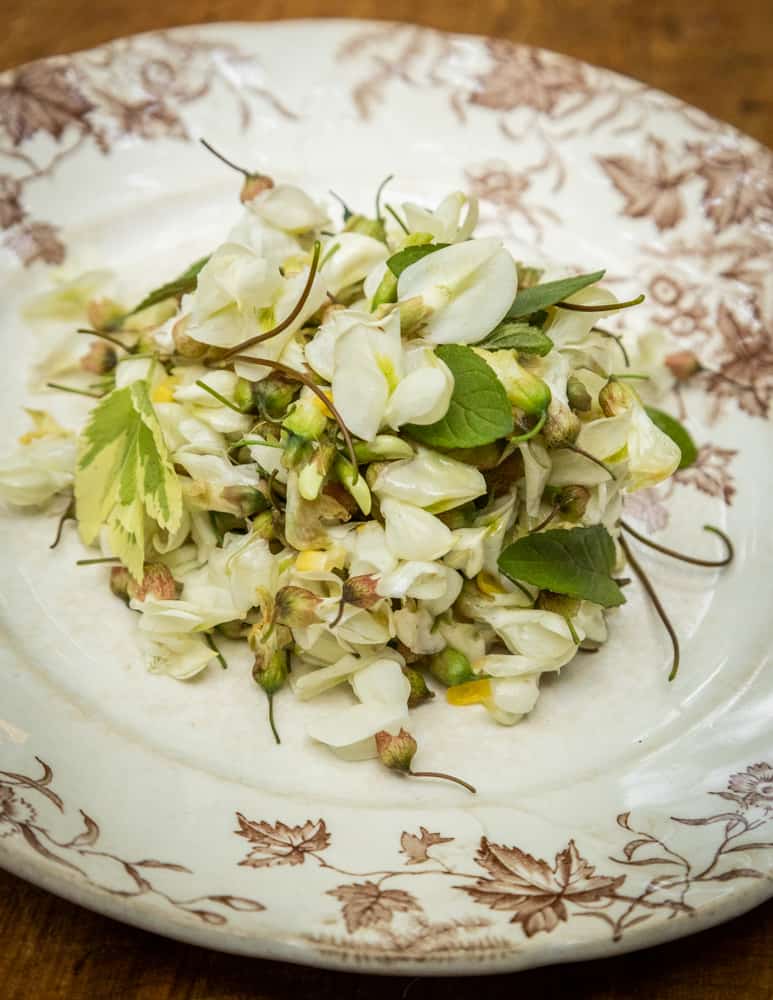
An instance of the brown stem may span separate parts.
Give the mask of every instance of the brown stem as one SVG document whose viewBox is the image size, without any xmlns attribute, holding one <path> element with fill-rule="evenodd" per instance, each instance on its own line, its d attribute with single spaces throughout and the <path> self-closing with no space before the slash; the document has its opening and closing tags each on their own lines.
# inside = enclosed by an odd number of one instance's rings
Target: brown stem
<svg viewBox="0 0 773 1000">
<path fill-rule="evenodd" d="M 311 379 L 295 369 L 280 362 L 269 359 L 238 355 L 228 360 L 232 362 L 239 362 L 267 367 L 280 372 L 288 378 L 300 382 L 311 390 L 325 405 L 337 423 L 344 439 L 351 463 L 355 473 L 354 480 L 355 484 L 358 477 L 358 463 L 351 435 L 339 412 L 325 393 Z"/>
<path fill-rule="evenodd" d="M 673 656 L 672 667 L 668 677 L 669 682 L 674 680 L 678 671 L 680 660 L 680 644 L 674 628 L 652 584 L 643 569 L 633 555 L 624 537 L 620 536 L 619 542 L 629 562 L 653 604 L 670 638 L 673 649 Z"/>
<path fill-rule="evenodd" d="M 222 162 L 231 168 L 240 173 L 248 179 L 252 176 L 250 172 L 244 168 L 239 166 L 219 152 L 206 140 L 204 138 L 200 138 L 200 143 L 213 155 Z"/>
<path fill-rule="evenodd" d="M 104 332 L 83 328 L 78 328 L 76 332 L 80 334 L 93 336 L 102 339 L 123 350 L 128 353 L 132 353 L 131 349 L 125 345 L 118 339 Z"/>
<path fill-rule="evenodd" d="M 630 367 L 630 358 L 623 342 L 622 336 L 613 333 L 604 329 L 594 326 L 591 330 L 607 338 L 614 340 L 617 344 L 621 352 L 626 367 Z"/>
<path fill-rule="evenodd" d="M 297 318 L 310 294 L 319 264 L 321 245 L 317 240 L 314 245 L 313 255 L 306 283 L 298 301 L 287 317 L 273 328 L 265 333 L 257 335 L 242 342 L 231 348 L 222 355 L 220 359 L 222 361 L 230 359 L 235 355 L 257 344 L 267 341 L 287 329 Z"/>
<path fill-rule="evenodd" d="M 47 382 L 45 386 L 70 393 L 97 399 L 103 398 L 104 394 L 91 392 L 87 390 L 80 389 L 53 382 Z"/>
<path fill-rule="evenodd" d="M 450 781 L 463 787 L 473 794 L 477 793 L 475 787 L 462 779 L 442 772 L 426 771 L 419 772 L 411 770 L 406 773 L 413 777 L 418 777 L 435 778 Z"/>
<path fill-rule="evenodd" d="M 530 533 L 535 533 L 544 529 L 554 518 L 559 513 L 561 506 L 560 504 L 556 504 L 547 516 L 535 528 L 531 529 Z"/>
<path fill-rule="evenodd" d="M 268 705 L 268 714 L 269 724 L 277 746 L 281 744 L 281 741 L 275 723 L 274 712 L 273 693 L 267 693 Z"/>
<path fill-rule="evenodd" d="M 48 547 L 51 549 L 55 549 L 60 542 L 65 522 L 70 519 L 75 519 L 75 503 L 74 498 L 71 498 L 66 508 L 59 519 L 56 533 L 53 543 Z"/>
<path fill-rule="evenodd" d="M 729 537 L 719 529 L 709 525 L 704 525 L 704 530 L 717 534 L 722 540 L 726 547 L 726 554 L 722 559 L 716 560 L 703 559 L 687 555 L 657 543 L 644 536 L 622 519 L 620 526 L 640 542 L 664 554 L 690 564 L 700 566 L 713 568 L 727 566 L 734 559 L 734 547 Z"/>
<path fill-rule="evenodd" d="M 633 299 L 622 302 L 616 302 L 605 305 L 584 305 L 562 301 L 557 303 L 556 306 L 566 310 L 590 313 L 616 311 L 635 306 L 642 303 L 645 299 L 645 295 L 643 293 Z"/>
<path fill-rule="evenodd" d="M 75 564 L 81 566 L 86 565 L 107 564 L 110 563 L 116 564 L 122 561 L 116 557 L 101 557 L 99 558 L 94 558 L 77 560 Z"/>
</svg>

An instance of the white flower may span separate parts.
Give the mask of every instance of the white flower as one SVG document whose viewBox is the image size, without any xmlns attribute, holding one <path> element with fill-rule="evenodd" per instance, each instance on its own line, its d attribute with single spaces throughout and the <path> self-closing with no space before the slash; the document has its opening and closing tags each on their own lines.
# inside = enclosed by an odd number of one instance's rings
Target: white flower
<svg viewBox="0 0 773 1000">
<path fill-rule="evenodd" d="M 200 637 L 183 634 L 168 633 L 144 638 L 142 644 L 146 658 L 148 669 L 151 673 L 165 674 L 177 680 L 187 680 L 202 672 L 217 654 Z"/>
<path fill-rule="evenodd" d="M 174 376 L 182 380 L 181 384 L 172 389 L 175 401 L 185 404 L 187 414 L 207 424 L 214 430 L 222 434 L 247 432 L 253 419 L 245 414 L 239 414 L 195 383 L 202 382 L 233 403 L 235 391 L 239 380 L 235 373 L 228 371 L 214 371 L 193 365 L 183 369 L 175 369 Z"/>
<path fill-rule="evenodd" d="M 484 701 L 485 706 L 494 719 L 502 725 L 514 725 L 533 709 L 539 695 L 539 674 L 534 673 L 515 677 L 492 678 L 489 682 L 491 694 Z"/>
<path fill-rule="evenodd" d="M 479 470 L 468 464 L 448 457 L 430 449 L 419 447 L 412 459 L 389 462 L 379 473 L 373 485 L 373 491 L 381 497 L 392 497 L 423 508 L 433 513 L 441 513 L 474 499 L 486 493 L 486 482 Z"/>
<path fill-rule="evenodd" d="M 453 537 L 449 528 L 435 516 L 420 508 L 392 498 L 385 498 L 381 503 L 381 511 L 385 520 L 387 545 L 396 557 L 408 560 L 430 561 L 440 558 L 449 551 L 453 542 Z"/>
<path fill-rule="evenodd" d="M 499 676 L 509 677 L 548 670 L 556 670 L 570 661 L 576 653 L 576 645 L 566 622 L 562 616 L 552 612 L 533 609 L 505 608 L 492 608 L 480 613 L 483 620 L 493 628 L 513 655 L 486 655 L 473 663 L 473 668 L 476 672 Z M 580 641 L 584 636 L 582 630 L 575 625 Z"/>
<path fill-rule="evenodd" d="M 353 232 L 344 232 L 329 238 L 322 249 L 322 262 L 321 273 L 328 290 L 334 295 L 364 279 L 373 268 L 384 262 L 389 254 L 387 246 L 382 242 L 364 234 Z"/>
<path fill-rule="evenodd" d="M 633 372 L 648 376 L 648 380 L 641 380 L 636 383 L 637 392 L 645 402 L 655 403 L 672 389 L 676 380 L 665 363 L 666 356 L 675 349 L 675 344 L 662 329 L 649 329 L 638 334 L 629 347 L 630 366 Z"/>
<path fill-rule="evenodd" d="M 358 576 L 373 573 L 380 575 L 389 574 L 397 565 L 398 559 L 388 547 L 385 529 L 377 521 L 369 521 L 357 526 L 354 530 L 347 531 L 342 541 L 350 556 L 350 566 L 349 571 L 352 576 Z"/>
<path fill-rule="evenodd" d="M 155 358 L 141 357 L 124 357 L 116 366 L 114 370 L 115 382 L 115 388 L 119 389 L 138 381 L 149 381 L 151 391 L 159 386 L 167 376 L 163 366 L 155 362 Z"/>
<path fill-rule="evenodd" d="M 72 322 L 84 318 L 89 301 L 110 281 L 113 273 L 108 270 L 90 270 L 68 280 L 60 278 L 53 288 L 30 299 L 23 308 L 22 313 L 25 320 L 32 321 L 46 320 Z"/>
<path fill-rule="evenodd" d="M 336 342 L 343 334 L 357 326 L 362 325 L 379 330 L 383 330 L 384 320 L 375 318 L 368 312 L 353 308 L 345 309 L 338 308 L 333 310 L 327 319 L 322 323 L 313 337 L 305 346 L 305 358 L 310 367 L 328 383 L 332 382 L 335 366 Z"/>
<path fill-rule="evenodd" d="M 446 643 L 442 636 L 433 630 L 433 615 L 425 608 L 413 609 L 408 607 L 404 607 L 394 613 L 394 620 L 397 637 L 406 647 L 415 653 L 422 655 L 429 655 L 440 652 L 445 647 Z"/>
<path fill-rule="evenodd" d="M 410 685 L 399 664 L 392 659 L 380 658 L 352 675 L 351 684 L 360 703 L 312 719 L 306 730 L 312 738 L 329 746 L 338 754 L 348 760 L 366 759 L 377 756 L 374 735 L 383 730 L 394 733 L 407 724 L 408 712 L 407 704 L 410 693 Z"/>
<path fill-rule="evenodd" d="M 269 225 L 261 218 L 247 208 L 239 222 L 228 233 L 226 243 L 240 244 L 251 249 L 259 256 L 265 258 L 271 263 L 278 267 L 286 260 L 302 252 L 302 245 L 297 238 L 282 230 Z"/>
<path fill-rule="evenodd" d="M 519 447 L 524 462 L 526 494 L 525 501 L 526 510 L 530 517 L 538 516 L 543 493 L 551 471 L 551 455 L 544 446 L 535 441 L 521 443 Z"/>
<path fill-rule="evenodd" d="M 203 454 L 213 453 L 224 454 L 227 447 L 225 437 L 219 432 L 213 429 L 211 425 L 191 414 L 188 408 L 173 402 L 154 402 L 154 408 L 163 432 L 165 441 L 170 451 L 175 454 L 181 448 L 187 453 L 197 452 Z"/>
<path fill-rule="evenodd" d="M 446 645 L 464 654 L 471 664 L 485 655 L 486 647 L 486 631 L 493 635 L 486 626 L 478 623 L 471 623 L 441 620 L 438 624 L 437 631 L 444 640 Z"/>
<path fill-rule="evenodd" d="M 478 202 L 476 198 L 468 196 L 458 190 L 448 195 L 434 211 L 425 208 L 409 202 L 402 204 L 403 216 L 411 233 L 429 233 L 435 242 L 448 243 L 457 243 L 467 240 L 471 235 L 478 221 Z"/>
<path fill-rule="evenodd" d="M 338 336 L 335 345 L 334 373 L 332 380 L 333 399 L 344 421 L 352 432 L 365 440 L 373 440 L 383 423 L 396 429 L 404 423 L 431 424 L 442 418 L 447 410 L 453 389 L 453 378 L 447 366 L 430 351 L 419 346 L 405 347 L 401 340 L 399 310 L 393 310 L 381 328 L 357 324 Z"/>
<path fill-rule="evenodd" d="M 608 464 L 626 462 L 626 472 L 622 482 L 629 492 L 656 485 L 671 476 L 676 470 L 681 460 L 681 451 L 676 443 L 654 424 L 639 401 L 635 399 L 630 409 L 617 416 L 600 418 L 584 425 L 578 438 L 577 445 Z"/>
<path fill-rule="evenodd" d="M 183 467 L 192 479 L 194 483 L 183 482 L 183 490 L 189 505 L 193 508 L 233 512 L 233 504 L 228 502 L 223 496 L 223 489 L 234 486 L 247 486 L 257 489 L 260 481 L 256 466 L 251 464 L 233 465 L 220 455 L 202 454 L 182 448 L 176 451 L 174 456 L 176 463 Z"/>
<path fill-rule="evenodd" d="M 307 670 L 298 677 L 298 671 L 294 669 L 290 676 L 290 681 L 294 694 L 302 700 L 309 700 L 349 679 L 355 674 L 377 661 L 392 660 L 400 666 L 404 665 L 404 659 L 397 651 L 387 648 L 374 653 L 360 655 L 348 654 L 339 658 L 328 666 Z"/>
<path fill-rule="evenodd" d="M 431 312 L 425 323 L 425 335 L 432 343 L 475 343 L 483 339 L 503 318 L 512 304 L 517 288 L 516 267 L 511 255 L 496 238 L 484 238 L 456 244 L 427 255 L 403 271 L 398 281 L 398 296 L 401 301 L 419 296 Z"/>
<path fill-rule="evenodd" d="M 248 202 L 248 209 L 270 226 L 286 233 L 295 234 L 306 233 L 319 228 L 329 220 L 323 209 L 300 188 L 289 184 L 278 184 L 262 192 Z"/>
<path fill-rule="evenodd" d="M 43 505 L 55 495 L 70 486 L 74 478 L 77 446 L 74 436 L 42 436 L 24 444 L 13 453 L 0 460 L 0 498 L 13 505 L 22 507 Z"/>
</svg>

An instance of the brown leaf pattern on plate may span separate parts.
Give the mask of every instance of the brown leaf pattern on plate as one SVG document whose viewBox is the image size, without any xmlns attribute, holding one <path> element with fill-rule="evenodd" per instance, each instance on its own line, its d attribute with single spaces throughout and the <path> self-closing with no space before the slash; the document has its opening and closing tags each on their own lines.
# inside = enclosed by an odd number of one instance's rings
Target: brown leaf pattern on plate
<svg viewBox="0 0 773 1000">
<path fill-rule="evenodd" d="M 58 141 L 71 124 L 85 130 L 89 128 L 87 116 L 94 106 L 80 91 L 71 62 L 52 59 L 29 63 L 12 73 L 8 82 L 0 82 L 0 125 L 16 147 L 42 130 Z"/>
<path fill-rule="evenodd" d="M 632 218 L 650 218 L 661 231 L 673 228 L 684 218 L 685 206 L 680 189 L 690 171 L 673 172 L 668 164 L 668 151 L 664 142 L 652 136 L 648 136 L 648 151 L 641 160 L 627 155 L 605 156 L 596 157 L 612 183 L 625 198 L 623 213 Z"/>
<path fill-rule="evenodd" d="M 21 203 L 22 186 L 17 179 L 9 174 L 0 175 L 0 229 L 7 229 L 22 221 L 25 213 Z"/>
<path fill-rule="evenodd" d="M 37 261 L 52 265 L 58 265 L 63 263 L 66 252 L 64 244 L 60 238 L 58 229 L 49 223 L 32 221 L 23 223 L 20 227 L 11 230 L 5 239 L 3 245 L 14 252 L 26 267 Z"/>
<path fill-rule="evenodd" d="M 696 156 L 698 163 L 696 171 L 704 182 L 702 202 L 704 213 L 718 232 L 732 225 L 750 221 L 773 222 L 773 154 L 760 147 L 752 153 L 745 152 L 736 145 L 714 142 L 702 143 L 687 143 L 687 149 Z"/>
<path fill-rule="evenodd" d="M 477 81 L 477 85 L 470 98 L 470 103 L 497 111 L 510 111 L 520 107 L 528 107 L 547 115 L 554 115 L 566 103 L 589 90 L 585 69 L 581 63 L 547 51 L 514 44 L 508 41 L 491 39 L 486 42 L 492 65 Z"/>
<path fill-rule="evenodd" d="M 683 485 L 691 486 L 710 496 L 722 499 L 726 505 L 731 505 L 736 492 L 735 481 L 729 466 L 738 453 L 737 450 L 721 448 L 711 444 L 705 444 L 700 447 L 697 458 L 693 465 L 677 471 L 674 476 L 674 480 Z"/>
<path fill-rule="evenodd" d="M 263 904 L 253 899 L 228 895 L 207 895 L 190 898 L 177 898 L 156 885 L 144 875 L 142 869 L 155 869 L 192 876 L 194 872 L 180 864 L 153 859 L 129 860 L 100 846 L 101 831 L 98 823 L 83 810 L 79 810 L 80 831 L 67 839 L 60 827 L 66 820 L 65 802 L 52 788 L 54 776 L 52 768 L 39 758 L 35 758 L 42 770 L 40 777 L 29 776 L 22 773 L 0 770 L 0 839 L 19 837 L 37 856 L 54 865 L 66 868 L 94 889 L 126 901 L 139 897 L 153 898 L 155 904 L 167 904 L 172 910 L 213 926 L 224 926 L 228 918 L 218 910 L 200 905 L 207 903 L 233 910 L 261 912 L 264 908 Z M 35 806 L 19 793 L 22 788 L 28 796 L 39 796 Z M 50 812 L 54 807 L 54 821 L 45 817 L 45 807 Z"/>
<path fill-rule="evenodd" d="M 421 825 L 418 835 L 404 831 L 401 836 L 401 852 L 407 856 L 406 865 L 420 864 L 431 859 L 427 851 L 433 846 L 452 842 L 454 838 L 444 837 L 439 833 L 433 832 Z"/>
<path fill-rule="evenodd" d="M 476 861 L 493 877 L 480 879 L 472 886 L 460 887 L 474 899 L 494 910 L 512 911 L 511 923 L 520 923 L 527 937 L 554 930 L 561 921 L 569 920 L 568 902 L 581 905 L 603 902 L 611 903 L 615 897 L 616 891 L 625 881 L 625 876 L 596 876 L 594 868 L 579 853 L 573 840 L 556 855 L 554 867 L 517 848 L 493 844 L 483 837 Z"/>
<path fill-rule="evenodd" d="M 247 856 L 239 864 L 243 866 L 258 868 L 282 865 L 298 865 L 304 862 L 308 853 L 322 851 L 330 845 L 330 838 L 324 820 L 308 821 L 302 825 L 291 827 L 279 820 L 273 825 L 263 821 L 257 822 L 249 820 L 241 813 L 237 813 L 237 820 L 239 824 L 237 835 L 247 839 L 252 846 Z"/>
<path fill-rule="evenodd" d="M 394 914 L 415 911 L 420 912 L 422 908 L 414 896 L 404 890 L 382 890 L 375 882 L 367 881 L 348 885 L 342 885 L 328 891 L 328 895 L 333 896 L 342 903 L 342 913 L 348 932 L 353 933 L 358 930 L 392 922 Z"/>
<path fill-rule="evenodd" d="M 769 811 L 773 811 L 773 767 L 766 763 L 758 763 L 750 766 L 743 772 L 732 775 L 729 780 L 726 792 L 716 793 L 727 799 L 732 798 L 744 808 L 760 806 Z"/>
</svg>

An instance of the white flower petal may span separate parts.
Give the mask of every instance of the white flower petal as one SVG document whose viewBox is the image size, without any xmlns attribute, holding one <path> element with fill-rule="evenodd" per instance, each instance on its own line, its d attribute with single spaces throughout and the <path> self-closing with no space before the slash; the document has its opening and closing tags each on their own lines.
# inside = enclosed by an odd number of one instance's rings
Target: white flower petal
<svg viewBox="0 0 773 1000">
<path fill-rule="evenodd" d="M 279 184 L 262 192 L 249 202 L 249 209 L 271 226 L 288 233 L 304 233 L 318 228 L 328 221 L 327 216 L 323 209 L 301 189 L 291 184 Z"/>
<path fill-rule="evenodd" d="M 441 513 L 472 500 L 486 493 L 486 482 L 480 471 L 472 466 L 448 457 L 430 449 L 419 447 L 413 458 L 388 463 L 376 478 L 373 489 L 381 497 L 392 497 L 429 510 L 434 513 Z"/>
<path fill-rule="evenodd" d="M 526 492 L 525 504 L 528 515 L 534 517 L 538 515 L 543 493 L 551 471 L 551 457 L 547 450 L 537 442 L 533 441 L 518 445 L 524 461 Z"/>
<path fill-rule="evenodd" d="M 446 575 L 442 566 L 434 562 L 407 561 L 402 563 L 393 571 L 382 576 L 377 587 L 377 592 L 384 597 L 393 598 L 403 598 L 407 597 L 428 600 L 441 597 L 445 594 L 447 587 Z"/>
<path fill-rule="evenodd" d="M 432 615 L 425 607 L 414 610 L 408 607 L 404 607 L 394 613 L 394 621 L 397 637 L 407 648 L 420 655 L 431 655 L 440 651 L 445 647 L 446 643 L 441 634 L 433 631 L 434 620 Z"/>
<path fill-rule="evenodd" d="M 390 658 L 376 658 L 363 669 L 352 674 L 351 685 L 358 699 L 364 703 L 377 703 L 392 706 L 406 707 L 411 691 L 410 683 L 405 676 L 399 663 Z"/>
<path fill-rule="evenodd" d="M 671 476 L 677 469 L 681 460 L 681 451 L 678 445 L 654 424 L 642 406 L 638 404 L 633 409 L 629 435 L 627 440 L 628 462 L 628 478 L 626 482 L 627 491 L 631 491 L 654 486 Z"/>
<path fill-rule="evenodd" d="M 323 278 L 330 292 L 335 295 L 340 291 L 364 279 L 372 269 L 385 260 L 389 254 L 387 246 L 382 242 L 364 234 L 353 232 L 343 232 L 328 239 L 322 251 L 323 261 L 325 253 L 330 253 L 321 270 Z M 339 248 L 332 252 L 334 246 Z"/>
<path fill-rule="evenodd" d="M 143 644 L 149 672 L 153 673 L 166 674 L 178 680 L 187 680 L 201 672 L 218 655 L 199 637 L 171 633 L 161 636 L 156 636 L 152 639 L 146 639 Z"/>
<path fill-rule="evenodd" d="M 440 558 L 448 552 L 453 542 L 453 537 L 449 528 L 435 516 L 417 507 L 392 498 L 385 498 L 381 503 L 381 510 L 385 519 L 387 544 L 392 552 L 399 558 L 410 560 L 429 561 Z"/>
<path fill-rule="evenodd" d="M 557 348 L 562 348 L 570 344 L 583 343 L 593 327 L 600 323 L 610 312 L 604 311 L 583 312 L 570 310 L 557 309 L 547 332 Z M 575 304 L 594 306 L 612 304 L 619 300 L 610 292 L 597 286 L 590 286 L 568 297 L 566 301 Z"/>
<path fill-rule="evenodd" d="M 74 477 L 77 445 L 74 437 L 43 437 L 21 446 L 13 453 L 0 460 L 0 499 L 17 506 L 38 506 L 47 502 L 56 494 L 72 484 Z"/>
<path fill-rule="evenodd" d="M 539 674 L 534 674 L 509 678 L 496 678 L 491 680 L 491 698 L 485 705 L 497 722 L 504 725 L 512 725 L 516 723 L 533 709 L 539 696 Z"/>
</svg>

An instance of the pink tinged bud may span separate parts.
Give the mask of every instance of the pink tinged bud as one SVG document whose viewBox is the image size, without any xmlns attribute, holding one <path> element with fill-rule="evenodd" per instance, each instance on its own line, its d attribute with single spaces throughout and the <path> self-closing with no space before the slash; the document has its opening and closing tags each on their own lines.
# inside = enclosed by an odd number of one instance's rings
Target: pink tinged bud
<svg viewBox="0 0 773 1000">
<path fill-rule="evenodd" d="M 260 174 L 250 174 L 245 179 L 240 194 L 240 199 L 242 203 L 247 204 L 263 192 L 274 187 L 274 182 L 272 178 L 266 175 Z"/>
<path fill-rule="evenodd" d="M 408 707 L 413 708 L 435 697 L 435 693 L 428 686 L 423 674 L 419 670 L 406 666 L 402 668 L 403 675 L 408 679 L 410 686 L 410 694 L 408 700 Z"/>
<path fill-rule="evenodd" d="M 173 577 L 168 567 L 161 563 L 145 563 L 143 569 L 143 578 L 139 583 L 132 578 L 128 570 L 122 566 L 116 566 L 111 569 L 110 586 L 113 593 L 127 602 L 131 600 L 144 601 L 147 596 L 151 595 L 160 600 L 176 600 L 180 593 L 180 586 Z"/>
<path fill-rule="evenodd" d="M 320 598 L 307 589 L 296 586 L 285 586 L 278 591 L 275 598 L 274 621 L 282 625 L 299 628 L 307 627 L 318 621 L 317 614 L 317 608 L 321 602 Z"/>
<path fill-rule="evenodd" d="M 407 773 L 411 771 L 411 763 L 417 751 L 417 742 L 405 729 L 401 729 L 396 736 L 385 731 L 381 731 L 375 734 L 376 745 L 380 760 L 388 768 Z"/>
<path fill-rule="evenodd" d="M 364 609 L 370 608 L 383 598 L 377 592 L 378 578 L 371 575 L 362 575 L 349 578 L 344 584 L 342 595 L 343 602 Z"/>
<path fill-rule="evenodd" d="M 665 358 L 665 363 L 671 372 L 678 381 L 686 381 L 691 377 L 701 371 L 703 367 L 695 353 L 689 350 L 683 350 L 672 353 Z"/>
<path fill-rule="evenodd" d="M 81 357 L 80 365 L 83 370 L 98 375 L 105 375 L 112 371 L 117 363 L 117 351 L 105 341 L 95 341 L 90 346 L 86 354 Z"/>
</svg>

